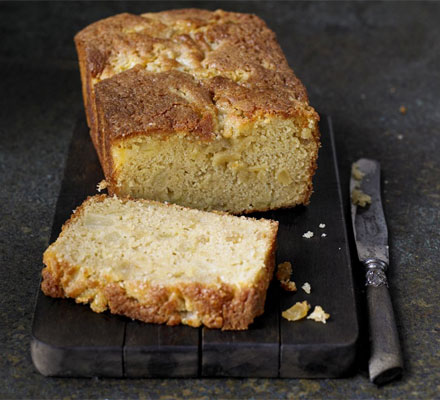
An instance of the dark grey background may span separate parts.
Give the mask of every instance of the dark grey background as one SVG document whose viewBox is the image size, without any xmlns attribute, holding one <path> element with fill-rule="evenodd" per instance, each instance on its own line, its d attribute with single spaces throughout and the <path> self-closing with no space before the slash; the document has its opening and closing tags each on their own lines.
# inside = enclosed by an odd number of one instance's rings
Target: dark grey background
<svg viewBox="0 0 440 400">
<path fill-rule="evenodd" d="M 439 249 L 440 189 L 440 4 L 416 2 L 385 3 L 367 2 L 241 2 L 55 3 L 4 3 L 0 4 L 0 336 L 0 398 L 7 398 L 224 398 L 438 398 L 440 391 Z M 57 379 L 41 377 L 34 369 L 29 354 L 30 327 L 41 266 L 41 256 L 48 243 L 53 214 L 69 142 L 75 122 L 82 109 L 79 73 L 72 38 L 75 33 L 92 21 L 124 11 L 137 13 L 189 6 L 257 13 L 276 33 L 290 64 L 308 89 L 311 103 L 320 112 L 333 116 L 343 189 L 346 195 L 350 163 L 360 157 L 375 157 L 382 163 L 385 182 L 383 195 L 391 238 L 391 290 L 405 355 L 406 371 L 402 380 L 379 389 L 367 382 L 365 337 L 361 338 L 358 364 L 350 378 L 335 380 L 268 380 L 264 379 L 144 380 Z M 360 300 L 361 324 L 365 321 L 363 304 Z M 408 109 L 405 116 L 398 111 L 402 105 Z"/>
</svg>

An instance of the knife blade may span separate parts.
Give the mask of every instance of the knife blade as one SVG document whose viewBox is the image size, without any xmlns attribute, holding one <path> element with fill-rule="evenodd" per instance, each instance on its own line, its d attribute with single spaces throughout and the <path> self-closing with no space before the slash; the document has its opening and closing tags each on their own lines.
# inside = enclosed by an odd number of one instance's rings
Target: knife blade
<svg viewBox="0 0 440 400">
<path fill-rule="evenodd" d="M 380 196 L 380 165 L 377 161 L 364 159 L 360 159 L 355 164 L 360 174 L 361 179 L 356 179 L 353 175 L 350 182 L 351 194 L 355 188 L 370 196 L 371 202 L 368 207 L 358 207 L 353 201 L 351 202 L 353 227 L 358 255 L 361 263 L 371 258 L 377 258 L 388 264 L 389 260 L 388 243 L 388 232 Z"/>
<path fill-rule="evenodd" d="M 369 363 L 369 372 L 370 380 L 380 386 L 400 376 L 403 371 L 403 359 L 395 319 L 388 287 L 386 273 L 389 262 L 388 231 L 381 201 L 380 182 L 380 165 L 377 161 L 363 158 L 353 164 L 350 185 L 351 209 L 353 229 L 359 260 L 366 268 L 367 303 L 369 318 L 369 328 L 371 347 Z"/>
</svg>

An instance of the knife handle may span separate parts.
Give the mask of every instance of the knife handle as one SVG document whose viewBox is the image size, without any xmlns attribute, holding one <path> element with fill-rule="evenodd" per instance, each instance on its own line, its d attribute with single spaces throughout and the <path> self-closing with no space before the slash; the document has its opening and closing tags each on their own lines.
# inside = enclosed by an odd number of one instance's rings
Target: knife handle
<svg viewBox="0 0 440 400">
<path fill-rule="evenodd" d="M 371 352 L 369 362 L 369 369 L 370 381 L 378 385 L 384 384 L 400 376 L 403 370 L 403 359 L 392 305 L 386 279 L 385 272 L 386 266 L 369 263 L 367 273 L 367 299 L 369 318 L 369 326 L 371 346 Z M 371 278 L 376 272 L 379 277 L 375 280 Z"/>
</svg>

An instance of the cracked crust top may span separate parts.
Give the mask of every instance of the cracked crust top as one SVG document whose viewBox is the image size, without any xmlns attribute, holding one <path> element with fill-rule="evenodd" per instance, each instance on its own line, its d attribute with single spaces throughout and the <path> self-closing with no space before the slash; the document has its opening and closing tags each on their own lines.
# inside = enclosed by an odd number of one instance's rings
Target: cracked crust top
<svg viewBox="0 0 440 400">
<path fill-rule="evenodd" d="M 96 93 L 98 114 L 103 114 L 108 125 L 106 131 L 114 137 L 120 137 L 128 134 L 156 132 L 188 132 L 199 138 L 207 139 L 222 131 L 221 126 L 225 118 L 240 124 L 256 118 L 274 115 L 286 118 L 300 116 L 302 121 L 312 120 L 316 121 L 320 118 L 309 105 L 305 88 L 290 69 L 273 33 L 260 18 L 254 15 L 228 12 L 186 9 L 145 14 L 138 16 L 125 13 L 99 21 L 87 27 L 76 35 L 75 40 L 78 48 L 82 50 L 83 63 L 89 72 Z"/>
<path fill-rule="evenodd" d="M 118 137 L 140 132 L 144 133 L 157 132 L 190 132 L 201 138 L 207 138 L 214 134 L 215 109 L 212 103 L 208 90 L 196 82 L 191 75 L 178 71 L 173 71 L 150 74 L 143 67 L 137 66 L 127 71 L 119 74 L 98 84 L 96 96 L 97 106 L 103 112 L 108 134 L 113 137 Z"/>
</svg>

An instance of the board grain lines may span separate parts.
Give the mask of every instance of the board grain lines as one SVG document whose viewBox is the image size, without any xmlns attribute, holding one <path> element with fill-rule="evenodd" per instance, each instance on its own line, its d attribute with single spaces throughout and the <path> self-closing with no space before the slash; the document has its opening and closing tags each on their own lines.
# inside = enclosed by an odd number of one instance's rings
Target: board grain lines
<svg viewBox="0 0 440 400">
<path fill-rule="evenodd" d="M 352 274 L 330 118 L 321 117 L 322 142 L 314 184 L 315 189 L 310 206 L 260 213 L 253 216 L 277 219 L 280 224 L 278 238 L 277 263 L 289 261 L 293 264 L 293 279 L 299 288 L 296 293 L 282 291 L 274 280 L 269 289 L 264 314 L 256 319 L 247 331 L 234 332 L 184 326 L 173 327 L 143 323 L 107 313 L 95 314 L 87 306 L 75 304 L 73 300 L 49 298 L 38 292 L 32 329 L 31 353 L 34 364 L 38 371 L 47 376 L 108 377 L 306 377 L 334 377 L 346 375 L 354 362 L 358 329 Z M 80 118 L 74 131 L 54 219 L 51 241 L 56 239 L 64 222 L 70 217 L 72 210 L 88 196 L 96 193 L 96 185 L 104 178 L 84 120 Z M 321 305 L 331 316 L 326 325 L 309 320 L 291 323 L 280 317 L 281 311 L 302 300 L 307 300 L 312 306 Z M 300 288 L 305 281 L 311 284 L 312 292 L 308 295 Z M 315 235 L 309 240 L 301 236 L 310 229 Z M 320 223 L 327 225 L 325 229 L 319 228 Z"/>
</svg>

